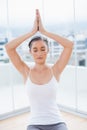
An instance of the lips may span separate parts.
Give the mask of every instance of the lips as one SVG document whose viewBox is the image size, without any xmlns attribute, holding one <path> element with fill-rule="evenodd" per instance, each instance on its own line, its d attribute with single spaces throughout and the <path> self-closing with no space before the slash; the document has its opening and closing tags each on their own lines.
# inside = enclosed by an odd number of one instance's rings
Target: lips
<svg viewBox="0 0 87 130">
<path fill-rule="evenodd" d="M 43 59 L 43 57 L 39 57 L 36 59 Z"/>
</svg>

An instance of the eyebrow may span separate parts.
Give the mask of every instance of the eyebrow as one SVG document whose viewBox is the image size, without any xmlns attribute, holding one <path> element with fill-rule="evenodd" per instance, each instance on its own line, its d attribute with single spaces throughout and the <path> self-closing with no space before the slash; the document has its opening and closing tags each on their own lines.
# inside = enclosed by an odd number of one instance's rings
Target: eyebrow
<svg viewBox="0 0 87 130">
<path fill-rule="evenodd" d="M 33 49 L 37 49 L 35 46 Z"/>
<path fill-rule="evenodd" d="M 45 46 L 42 46 L 41 49 L 45 48 Z M 37 47 L 32 48 L 35 49 L 37 49 Z"/>
</svg>

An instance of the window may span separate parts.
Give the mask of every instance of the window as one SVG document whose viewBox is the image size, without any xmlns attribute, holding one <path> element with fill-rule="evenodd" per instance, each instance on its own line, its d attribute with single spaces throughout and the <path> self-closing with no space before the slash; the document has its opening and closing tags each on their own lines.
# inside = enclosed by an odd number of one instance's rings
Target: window
<svg viewBox="0 0 87 130">
<path fill-rule="evenodd" d="M 4 46 L 7 42 L 23 34 L 28 32 L 32 29 L 35 16 L 35 9 L 39 9 L 40 11 L 44 27 L 48 30 L 52 32 L 60 35 L 69 39 L 74 42 L 74 48 L 70 59 L 68 65 L 61 76 L 61 78 L 58 89 L 58 93 L 57 98 L 59 105 L 60 105 L 73 109 L 73 110 L 78 112 L 87 113 L 87 105 L 86 101 L 87 95 L 87 91 L 86 87 L 87 81 L 86 79 L 87 75 L 87 25 L 86 27 L 87 19 L 87 13 L 86 8 L 87 10 L 87 4 L 86 0 L 65 0 L 67 1 L 61 0 L 38 0 L 38 3 L 36 3 L 36 0 L 4 0 L 2 1 L 0 0 L 0 107 L 0 114 L 2 114 L 25 108 L 29 106 L 29 103 L 27 97 L 25 88 L 23 84 L 23 80 L 21 76 L 14 67 L 11 63 L 6 53 Z M 54 63 L 60 55 L 63 49 L 63 48 L 60 44 L 55 41 L 49 38 L 49 42 L 50 52 L 48 56 L 47 62 L 50 63 Z M 19 54 L 28 65 L 32 64 L 32 59 L 29 53 L 27 45 L 29 39 L 22 44 L 22 45 L 18 47 L 18 52 Z"/>
</svg>

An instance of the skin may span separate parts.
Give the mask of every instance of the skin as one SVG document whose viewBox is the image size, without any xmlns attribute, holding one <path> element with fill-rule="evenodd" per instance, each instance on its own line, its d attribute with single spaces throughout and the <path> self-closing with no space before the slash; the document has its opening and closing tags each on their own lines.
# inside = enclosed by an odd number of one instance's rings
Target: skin
<svg viewBox="0 0 87 130">
<path fill-rule="evenodd" d="M 45 64 L 46 58 L 49 50 L 48 49 L 47 45 L 41 40 L 33 42 L 32 47 L 30 52 L 33 57 L 36 64 Z"/>
<path fill-rule="evenodd" d="M 47 31 L 43 26 L 40 15 L 39 10 L 36 10 L 35 20 L 34 23 L 32 31 L 11 41 L 7 44 L 5 45 L 6 49 L 7 52 L 13 64 L 19 72 L 20 72 L 24 79 L 24 83 L 26 83 L 27 78 L 29 75 L 30 72 L 30 78 L 32 81 L 33 82 L 38 84 L 42 84 L 46 83 L 51 79 L 54 74 L 55 77 L 58 82 L 59 80 L 59 78 L 62 72 L 66 66 L 70 58 L 72 51 L 73 47 L 73 43 L 67 39 L 60 36 Z M 33 44 L 30 53 L 33 56 L 35 64 L 31 69 L 30 67 L 26 65 L 24 61 L 22 61 L 20 57 L 16 51 L 16 48 L 23 42 L 27 39 L 34 35 L 34 34 L 38 32 L 38 26 L 39 28 L 39 32 L 44 35 L 54 40 L 63 46 L 64 49 L 63 50 L 60 56 L 56 62 L 56 63 L 52 65 L 51 70 L 52 68 L 53 75 L 50 70 L 50 68 L 46 63 L 47 53 L 48 55 L 49 50 L 44 42 L 40 40 L 38 41 L 33 42 Z"/>
<path fill-rule="evenodd" d="M 31 71 L 32 71 L 31 77 L 30 77 L 33 83 L 40 84 L 44 84 L 48 82 L 51 78 L 51 77 L 50 73 L 49 68 L 46 64 L 46 61 L 47 55 L 49 51 L 48 47 L 47 47 L 46 43 L 43 42 L 45 41 L 40 40 L 38 41 L 33 42 L 32 47 L 30 52 L 35 62 L 35 65 Z M 44 82 L 44 78 L 45 76 L 45 80 Z"/>
</svg>

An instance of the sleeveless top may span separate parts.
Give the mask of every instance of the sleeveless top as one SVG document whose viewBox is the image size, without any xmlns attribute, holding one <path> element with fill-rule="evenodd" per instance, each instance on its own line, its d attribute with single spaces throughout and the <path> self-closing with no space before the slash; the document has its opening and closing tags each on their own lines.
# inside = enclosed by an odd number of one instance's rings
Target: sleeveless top
<svg viewBox="0 0 87 130">
<path fill-rule="evenodd" d="M 57 89 L 59 85 L 56 79 L 52 73 L 52 77 L 51 80 L 47 83 L 40 85 L 33 83 L 29 77 L 28 75 L 28 77 L 25 85 L 26 85 L 27 94 L 29 98 L 29 100 L 31 111 L 29 117 L 29 124 L 32 125 L 40 125 L 53 124 L 61 122 L 65 122 L 59 110 L 56 99 L 57 93 Z"/>
</svg>

